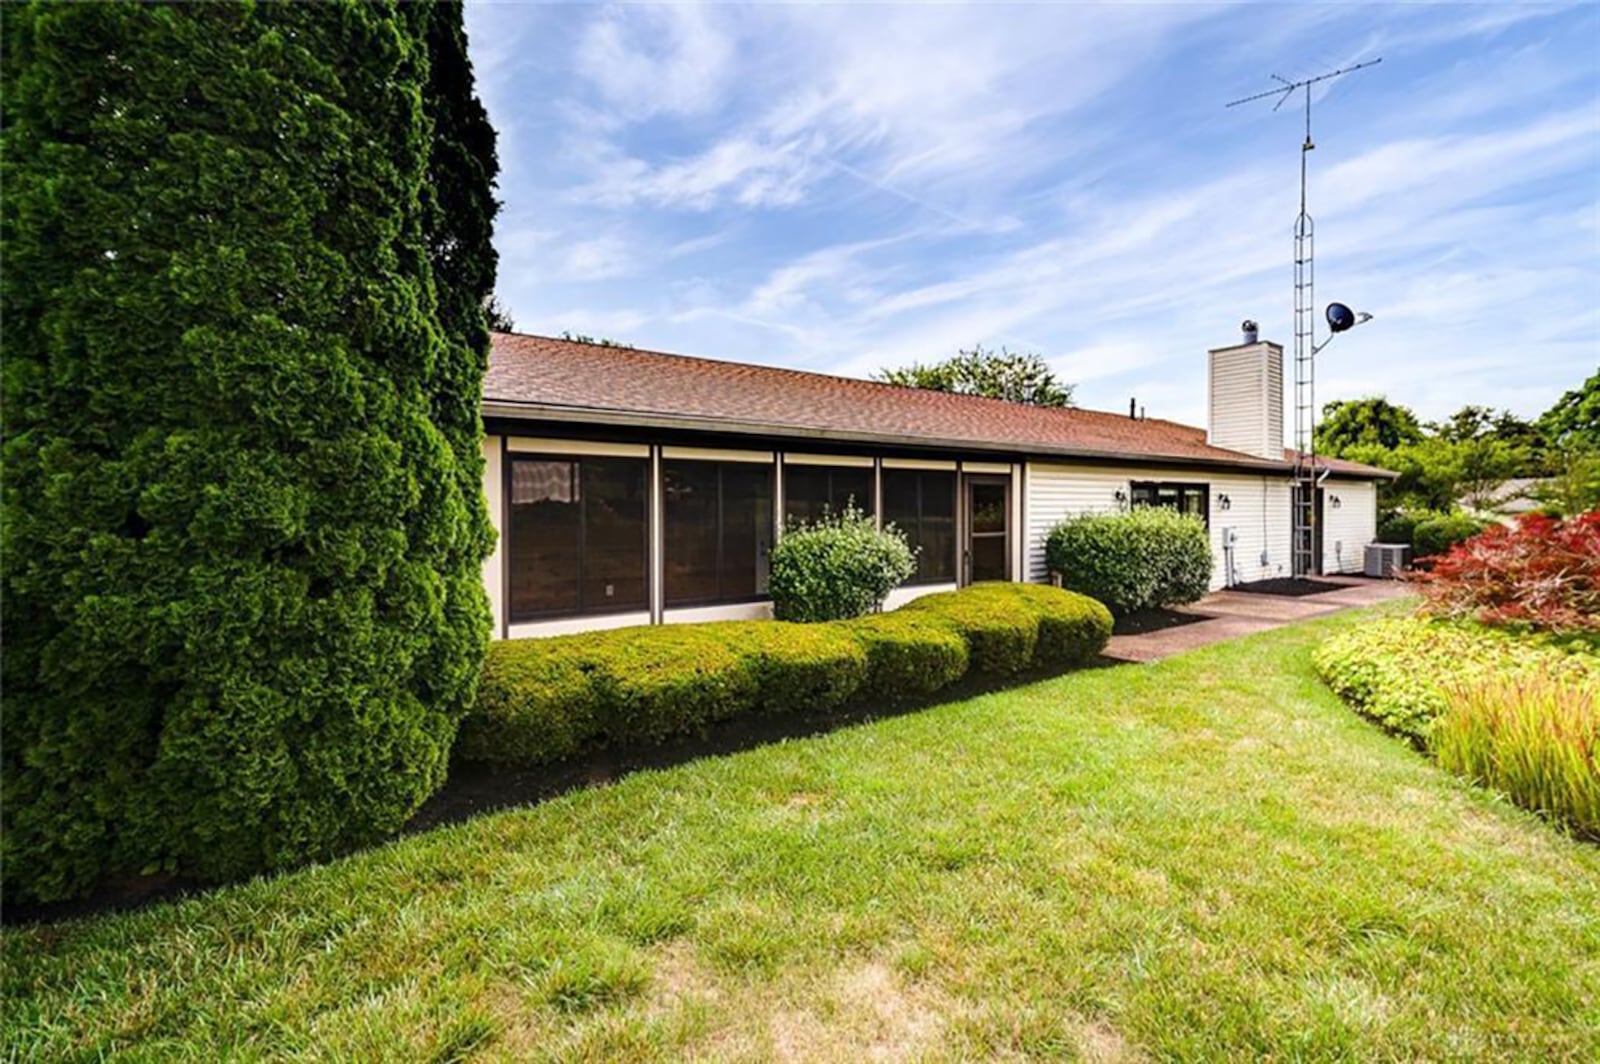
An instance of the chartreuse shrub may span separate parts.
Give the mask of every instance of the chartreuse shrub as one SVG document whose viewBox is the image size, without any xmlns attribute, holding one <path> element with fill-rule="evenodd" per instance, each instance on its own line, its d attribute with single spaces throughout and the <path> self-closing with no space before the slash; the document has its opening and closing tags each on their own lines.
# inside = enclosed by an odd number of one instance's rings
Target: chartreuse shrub
<svg viewBox="0 0 1600 1064">
<path fill-rule="evenodd" d="M 1213 561 L 1207 528 L 1201 519 L 1163 507 L 1137 507 L 1125 512 L 1083 515 L 1062 521 L 1050 533 L 1045 544 L 1048 568 L 1061 575 L 1062 587 L 1090 596 L 1120 615 L 1144 609 L 1188 603 L 1203 597 L 1209 589 Z"/>
<path fill-rule="evenodd" d="M 1396 617 L 1375 620 L 1331 638 L 1318 647 L 1312 658 L 1324 680 L 1360 713 L 1425 746 L 1437 720 L 1450 708 L 1450 691 L 1490 682 L 1517 683 L 1542 678 L 1593 688 L 1600 684 L 1600 657 L 1591 641 L 1536 635 L 1470 623 L 1420 617 Z"/>
<path fill-rule="evenodd" d="M 878 611 L 890 591 L 905 581 L 915 570 L 915 557 L 903 534 L 890 527 L 879 530 L 873 518 L 850 506 L 838 514 L 829 514 L 814 522 L 790 525 L 771 553 L 769 588 L 777 620 L 813 622 L 851 618 Z"/>
<path fill-rule="evenodd" d="M 1485 676 L 1472 683 L 1451 686 L 1446 692 L 1447 710 L 1434 722 L 1428 745 L 1441 766 L 1478 784 L 1501 791 L 1519 805 L 1568 824 L 1584 835 L 1600 839 L 1600 684 L 1576 678 L 1537 674 L 1523 677 Z"/>
<path fill-rule="evenodd" d="M 1010 673 L 1033 667 L 1056 667 L 1083 663 L 1103 649 L 1111 634 L 1112 618 L 1105 606 L 1085 596 L 1050 587 L 1008 582 L 980 583 L 962 590 L 918 597 L 897 613 L 926 613 L 952 624 L 968 642 L 971 668 L 981 672 Z"/>
<path fill-rule="evenodd" d="M 498 642 L 491 648 L 474 710 L 463 723 L 457 751 L 463 759 L 518 764 L 539 764 L 603 745 L 656 743 L 738 715 L 830 711 L 852 704 L 879 704 L 934 692 L 961 678 L 969 667 L 986 672 L 1014 672 L 1033 666 L 1065 667 L 1091 658 L 1109 639 L 1111 620 L 1105 608 L 1081 596 L 1046 587 L 994 584 L 919 599 L 899 611 L 843 621 L 813 624 L 759 621 L 629 628 L 549 638 Z"/>
<path fill-rule="evenodd" d="M 867 671 L 868 655 L 863 643 L 850 630 L 839 624 L 801 624 L 780 622 L 730 623 L 706 627 L 718 629 L 729 644 L 754 660 L 753 673 L 756 685 L 753 703 L 755 710 L 767 713 L 826 712 L 843 706 L 861 687 Z"/>
<path fill-rule="evenodd" d="M 51 899 L 84 891 L 105 876 L 160 869 L 219 879 L 326 855 L 395 830 L 442 781 L 458 718 L 474 697 L 489 627 L 478 567 L 493 537 L 481 499 L 479 399 L 488 338 L 479 307 L 493 280 L 493 133 L 473 92 L 458 6 L 426 4 L 11 5 L 3 21 L 3 169 L 4 461 L 3 866 L 6 897 Z"/>
<path fill-rule="evenodd" d="M 865 673 L 859 694 L 864 699 L 891 701 L 930 694 L 962 678 L 969 669 L 969 653 L 966 640 L 954 624 L 933 614 L 903 609 L 859 618 L 841 624 L 862 646 L 866 659 Z"/>
</svg>

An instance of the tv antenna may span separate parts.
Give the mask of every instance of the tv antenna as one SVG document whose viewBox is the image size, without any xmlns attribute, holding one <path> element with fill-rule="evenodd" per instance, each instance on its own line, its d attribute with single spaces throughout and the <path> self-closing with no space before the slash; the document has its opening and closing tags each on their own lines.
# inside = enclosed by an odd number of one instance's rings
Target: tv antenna
<svg viewBox="0 0 1600 1064">
<path fill-rule="evenodd" d="M 1295 82 L 1275 74 L 1271 75 L 1281 86 L 1229 102 L 1227 108 L 1276 96 L 1275 112 L 1298 90 L 1303 91 L 1305 130 L 1300 166 L 1300 208 L 1294 231 L 1294 426 L 1292 575 L 1296 578 L 1310 577 L 1317 566 L 1316 538 L 1320 533 L 1315 504 L 1319 483 L 1315 452 L 1315 356 L 1336 335 L 1371 318 L 1371 314 L 1355 313 L 1342 303 L 1328 305 L 1329 338 L 1318 345 L 1315 336 L 1314 255 L 1314 225 L 1307 206 L 1308 153 L 1315 148 L 1311 130 L 1312 86 L 1381 63 L 1380 57 Z"/>
</svg>

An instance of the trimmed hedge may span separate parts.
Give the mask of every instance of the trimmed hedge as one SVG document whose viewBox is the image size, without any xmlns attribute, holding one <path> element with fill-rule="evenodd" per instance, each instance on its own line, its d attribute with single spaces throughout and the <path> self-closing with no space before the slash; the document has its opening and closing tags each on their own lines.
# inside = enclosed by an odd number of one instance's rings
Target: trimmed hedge
<svg viewBox="0 0 1600 1064">
<path fill-rule="evenodd" d="M 1106 645 L 1112 618 L 1100 603 L 1051 587 L 986 583 L 962 591 L 926 596 L 893 613 L 818 624 L 759 621 L 634 628 L 494 644 L 485 668 L 476 708 L 463 723 L 455 752 L 463 759 L 527 765 L 553 761 L 599 745 L 658 742 L 743 713 L 831 712 L 855 701 L 892 702 L 936 691 L 960 679 L 969 670 L 1007 674 L 1031 667 L 1068 666 L 1088 660 Z"/>
<path fill-rule="evenodd" d="M 932 615 L 950 624 L 967 642 L 970 668 L 977 672 L 1005 674 L 1021 671 L 1031 666 L 1038 639 L 1039 624 L 1037 613 L 1019 607 L 1017 603 L 988 593 L 982 584 L 967 589 L 923 596 L 904 606 L 902 611 Z"/>
<path fill-rule="evenodd" d="M 842 707 L 861 687 L 867 673 L 868 655 L 861 641 L 841 625 L 776 622 L 732 622 L 704 626 L 723 638 L 728 646 L 751 659 L 751 672 L 755 687 L 750 707 L 762 713 L 825 712 Z"/>
<path fill-rule="evenodd" d="M 1063 587 L 1092 597 L 1120 615 L 1151 608 L 1198 601 L 1209 589 L 1213 561 L 1208 530 L 1201 519 L 1163 507 L 1140 506 L 1126 512 L 1085 515 L 1060 522 L 1050 533 L 1045 544 L 1048 568 L 1061 574 Z"/>
<path fill-rule="evenodd" d="M 951 623 L 968 642 L 972 669 L 983 672 L 1008 673 L 1032 667 L 1055 667 L 1081 664 L 1100 652 L 1110 637 L 1113 621 L 1107 607 L 1085 596 L 1046 586 L 1007 582 L 980 583 L 959 591 L 934 594 L 915 599 L 899 612 L 929 613 Z"/>
<path fill-rule="evenodd" d="M 909 697 L 929 694 L 961 679 L 969 669 L 969 653 L 966 640 L 953 624 L 935 615 L 904 610 L 854 619 L 840 624 L 859 641 L 866 655 L 866 671 L 858 696 L 883 701 L 896 701 Z"/>
</svg>

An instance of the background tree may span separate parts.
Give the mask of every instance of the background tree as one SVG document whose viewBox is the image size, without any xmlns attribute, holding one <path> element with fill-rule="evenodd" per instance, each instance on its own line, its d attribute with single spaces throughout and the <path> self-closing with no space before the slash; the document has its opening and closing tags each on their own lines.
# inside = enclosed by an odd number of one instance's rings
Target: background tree
<svg viewBox="0 0 1600 1064">
<path fill-rule="evenodd" d="M 491 330 L 499 332 L 515 332 L 516 328 L 514 320 L 509 310 L 498 299 L 496 295 L 492 294 L 485 301 L 483 307 L 487 325 Z"/>
<path fill-rule="evenodd" d="M 1429 423 L 1427 427 L 1431 434 L 1445 441 L 1455 443 L 1476 439 L 1492 433 L 1496 415 L 1491 407 L 1470 404 L 1464 406 L 1444 420 Z"/>
<path fill-rule="evenodd" d="M 1547 411 L 1538 419 L 1537 424 L 1542 433 L 1557 446 L 1564 448 L 1579 447 L 1589 451 L 1600 452 L 1600 371 L 1577 388 L 1567 392 Z"/>
<path fill-rule="evenodd" d="M 1317 453 L 1339 457 L 1352 447 L 1375 445 L 1390 449 L 1421 440 L 1423 432 L 1411 409 L 1391 403 L 1383 397 L 1369 397 L 1355 400 L 1338 400 L 1325 404 L 1316 430 L 1315 441 Z"/>
<path fill-rule="evenodd" d="M 54 898 L 85 890 L 104 876 L 160 869 L 216 879 L 330 854 L 394 831 L 442 781 L 457 719 L 471 699 L 489 628 L 478 571 L 492 536 L 481 497 L 479 397 L 488 344 L 481 304 L 492 288 L 493 134 L 474 96 L 458 6 L 418 5 L 13 5 L 3 21 L 3 170 L 4 460 L 3 857 L 6 897 Z"/>
<path fill-rule="evenodd" d="M 938 391 L 982 396 L 1041 406 L 1066 407 L 1073 405 L 1074 386 L 1059 381 L 1042 356 L 1035 353 L 1012 352 L 1003 347 L 997 351 L 979 346 L 961 351 L 945 361 L 928 365 L 918 364 L 896 369 L 884 369 L 873 375 L 873 379 L 892 384 Z"/>
</svg>

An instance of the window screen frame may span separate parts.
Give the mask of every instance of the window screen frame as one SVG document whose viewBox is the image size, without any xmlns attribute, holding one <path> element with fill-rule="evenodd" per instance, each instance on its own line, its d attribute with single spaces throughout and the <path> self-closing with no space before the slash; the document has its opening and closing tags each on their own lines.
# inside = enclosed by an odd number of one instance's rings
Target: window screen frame
<svg viewBox="0 0 1600 1064">
<path fill-rule="evenodd" d="M 725 554 L 726 534 L 725 473 L 730 468 L 757 468 L 765 471 L 767 480 L 767 502 L 770 508 L 765 537 L 765 550 L 770 567 L 770 554 L 776 543 L 778 530 L 777 483 L 778 463 L 774 457 L 756 461 L 732 459 L 663 456 L 660 465 L 662 548 L 660 571 L 662 610 L 667 611 L 763 603 L 770 601 L 770 568 L 767 572 L 769 588 L 750 595 L 724 595 L 723 590 L 727 574 Z M 668 581 L 672 549 L 671 532 L 668 526 L 670 505 L 667 495 L 668 468 L 677 464 L 690 464 L 715 467 L 717 486 L 716 519 L 715 523 L 717 594 L 712 597 L 703 596 L 674 600 Z M 758 527 L 758 563 L 760 556 L 760 531 Z"/>
<path fill-rule="evenodd" d="M 819 472 L 825 473 L 827 478 L 827 497 L 824 501 L 824 514 L 834 516 L 843 512 L 843 507 L 834 506 L 836 477 L 841 473 L 866 477 L 868 491 L 864 497 L 854 496 L 855 508 L 869 518 L 877 519 L 877 497 L 878 491 L 877 472 L 874 465 L 829 464 L 818 462 L 793 462 L 785 459 L 783 463 L 783 505 L 779 520 L 780 528 L 787 530 L 798 520 L 815 520 L 791 516 L 790 507 L 792 498 L 791 483 L 798 473 L 802 476 Z"/>
<path fill-rule="evenodd" d="M 651 530 L 654 523 L 654 497 L 651 460 L 645 456 L 560 452 L 507 451 L 503 463 L 503 534 L 505 541 L 504 569 L 505 575 L 504 609 L 508 625 L 523 624 L 583 617 L 650 613 L 653 587 L 653 555 Z M 514 595 L 515 584 L 514 569 L 516 563 L 514 481 L 516 465 L 520 463 L 566 463 L 575 467 L 571 474 L 579 488 L 578 583 L 578 605 L 576 609 L 518 610 Z M 642 467 L 644 512 L 641 533 L 644 597 L 639 604 L 586 606 L 585 601 L 585 570 L 588 558 L 588 493 L 583 490 L 583 464 L 595 461 L 636 463 Z"/>
<path fill-rule="evenodd" d="M 960 533 L 961 479 L 958 470 L 907 468 L 886 466 L 880 471 L 879 492 L 883 503 L 879 517 L 879 527 L 885 527 L 892 524 L 907 534 L 910 544 L 917 553 L 917 571 L 899 586 L 904 587 L 921 587 L 960 584 L 962 546 Z M 922 575 L 922 558 L 923 525 L 925 520 L 924 483 L 927 476 L 948 477 L 951 487 L 951 549 L 948 561 L 950 568 L 948 576 L 936 576 L 926 577 Z M 892 476 L 915 476 L 916 488 L 916 529 L 910 529 L 890 517 L 888 501 L 889 496 L 888 481 Z"/>
</svg>

